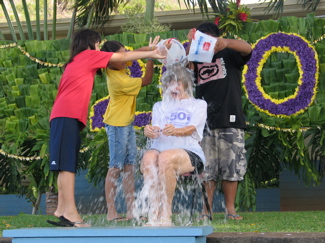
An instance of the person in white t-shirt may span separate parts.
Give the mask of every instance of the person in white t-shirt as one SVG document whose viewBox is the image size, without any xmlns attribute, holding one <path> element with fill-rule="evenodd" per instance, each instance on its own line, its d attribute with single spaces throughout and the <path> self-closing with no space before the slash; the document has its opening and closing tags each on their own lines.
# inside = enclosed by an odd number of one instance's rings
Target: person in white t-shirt
<svg viewBox="0 0 325 243">
<path fill-rule="evenodd" d="M 193 72 L 181 64 L 175 64 L 168 67 L 162 78 L 162 85 L 163 97 L 162 101 L 155 103 L 153 107 L 152 116 L 152 125 L 147 125 L 144 130 L 144 135 L 153 140 L 150 149 L 144 153 L 141 163 L 140 169 L 144 177 L 144 186 L 148 191 L 148 222 L 145 226 L 171 226 L 172 222 L 171 218 L 172 214 L 172 201 L 176 190 L 177 177 L 185 173 L 200 173 L 203 171 L 205 160 L 204 154 L 199 144 L 203 136 L 203 131 L 207 116 L 207 103 L 203 100 L 193 98 L 193 89 L 194 79 Z"/>
</svg>

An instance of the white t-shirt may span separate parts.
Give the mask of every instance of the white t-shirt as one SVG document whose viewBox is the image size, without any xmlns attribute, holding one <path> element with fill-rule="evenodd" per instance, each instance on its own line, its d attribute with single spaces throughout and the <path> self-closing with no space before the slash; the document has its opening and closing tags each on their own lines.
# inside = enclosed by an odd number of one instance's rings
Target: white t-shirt
<svg viewBox="0 0 325 243">
<path fill-rule="evenodd" d="M 196 127 L 196 131 L 190 136 L 181 137 L 171 136 L 164 136 L 162 133 L 157 139 L 153 139 L 152 143 L 151 148 L 160 151 L 164 151 L 170 149 L 177 149 L 175 148 L 185 149 L 195 153 L 202 159 L 203 163 L 205 163 L 205 159 L 203 151 L 199 143 L 202 139 L 203 135 L 203 131 L 205 124 L 207 116 L 207 103 L 203 100 L 191 98 L 183 99 L 179 101 L 162 101 L 155 103 L 153 107 L 152 120 L 152 126 L 157 126 L 163 129 L 166 124 L 173 124 L 176 128 L 180 128 L 192 125 Z"/>
</svg>

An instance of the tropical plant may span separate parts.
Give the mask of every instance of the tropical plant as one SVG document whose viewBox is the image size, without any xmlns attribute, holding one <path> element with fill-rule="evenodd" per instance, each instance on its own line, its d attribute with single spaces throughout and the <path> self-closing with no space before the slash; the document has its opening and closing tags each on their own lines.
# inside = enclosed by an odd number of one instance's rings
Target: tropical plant
<svg viewBox="0 0 325 243">
<path fill-rule="evenodd" d="M 221 11 L 220 13 L 215 14 L 215 18 L 214 22 L 223 32 L 234 33 L 238 33 L 241 29 L 242 31 L 245 22 L 250 22 L 252 21 L 250 15 L 250 9 L 246 6 L 241 6 L 238 0 L 237 2 L 230 1 L 228 4 L 226 9 Z"/>
<path fill-rule="evenodd" d="M 222 14 L 227 7 L 230 1 L 228 0 L 199 0 L 195 1 L 189 0 L 178 0 L 179 4 L 183 1 L 188 9 L 192 9 L 194 12 L 196 7 L 200 7 L 199 8 L 202 14 L 207 15 L 208 18 L 209 16 L 209 7 L 213 8 L 212 9 L 212 12 L 218 14 Z M 268 3 L 267 7 L 264 9 L 265 13 L 269 13 L 272 12 L 274 18 L 278 18 L 282 16 L 284 8 L 285 8 L 284 3 L 285 0 L 265 0 L 264 2 Z M 320 1 L 321 0 L 297 0 L 297 4 L 302 4 L 302 8 L 307 8 L 307 10 L 314 11 L 315 11 Z M 240 0 L 237 0 L 238 3 L 240 3 Z M 263 2 L 263 0 L 259 1 Z"/>
<path fill-rule="evenodd" d="M 1 135 L 1 166 L 0 181 L 1 187 L 6 188 L 6 193 L 19 193 L 28 198 L 33 204 L 36 213 L 40 200 L 42 194 L 46 192 L 49 187 L 56 185 L 56 174 L 49 171 L 48 157 L 49 129 L 49 115 L 57 90 L 57 86 L 62 73 L 59 63 L 63 63 L 68 59 L 69 39 L 56 40 L 47 41 L 28 41 L 20 43 L 22 46 L 12 45 L 8 45 L 8 49 L 0 49 L 0 59 L 3 64 L 0 68 L 0 77 L 1 85 L 0 89 L 1 117 L 0 127 Z M 85 156 L 85 161 L 88 161 L 86 153 L 80 156 Z M 8 158 L 7 153 L 13 155 Z M 81 163 L 80 166 L 85 166 L 85 163 Z M 32 57 L 37 55 L 38 59 Z"/>
<path fill-rule="evenodd" d="M 30 183 L 26 185 L 28 189 L 28 197 L 32 196 L 36 207 L 37 196 L 49 187 L 55 185 L 55 175 L 48 171 L 47 155 L 48 151 L 48 117 L 56 92 L 58 83 L 62 72 L 60 64 L 65 63 L 68 57 L 69 39 L 42 41 L 33 40 L 17 42 L 21 45 L 6 46 L 0 50 L 0 142 L 2 151 L 0 177 L 1 186 L 10 192 L 20 190 L 19 186 L 24 179 L 28 177 Z M 253 188 L 264 186 L 267 182 L 276 180 L 282 169 L 287 168 L 302 176 L 306 183 L 318 184 L 324 176 L 324 153 L 325 135 L 323 131 L 325 112 L 324 59 L 319 58 L 319 82 L 315 98 L 306 111 L 289 117 L 271 116 L 258 109 L 244 93 L 243 98 L 243 106 L 248 122 L 247 140 L 248 176 L 240 185 L 239 195 L 245 202 L 237 203 L 239 207 L 254 207 L 253 196 L 244 196 Z M 310 42 L 309 46 L 313 45 L 319 57 L 324 57 L 324 20 L 309 15 L 305 18 L 288 17 L 281 18 L 276 21 L 270 20 L 253 23 L 246 22 L 236 35 L 252 44 L 256 43 L 263 37 L 271 33 L 283 32 L 298 33 Z M 273 99 L 285 99 L 296 92 L 298 85 L 297 80 L 301 72 L 301 66 L 294 55 L 283 50 L 271 54 L 261 68 L 261 85 L 264 91 Z M 87 129 L 82 132 L 83 139 L 81 165 L 85 169 L 89 161 L 92 170 L 89 177 L 98 183 L 105 173 L 101 166 L 105 165 L 108 160 L 107 146 L 104 132 L 95 134 Z M 162 69 L 157 69 L 155 76 L 155 84 L 145 89 L 141 93 L 137 102 L 141 107 L 137 107 L 137 111 L 148 111 L 155 98 L 159 96 L 157 89 L 159 77 Z M 96 77 L 93 95 L 91 100 L 92 104 L 107 95 L 105 77 Z M 133 33 L 123 33 L 106 37 L 106 39 L 115 39 L 127 45 L 137 46 L 140 42 Z M 174 37 L 186 42 L 187 31 L 159 32 L 162 38 Z M 145 34 L 142 38 L 141 43 L 148 41 L 149 35 Z M 306 55 L 301 60 L 310 60 L 310 56 Z"/>
<path fill-rule="evenodd" d="M 109 19 L 113 11 L 117 9 L 118 6 L 129 1 L 125 0 L 107 0 L 103 1 L 99 0 L 75 0 L 72 4 L 72 8 L 76 10 L 77 15 L 76 16 L 76 22 L 79 27 L 84 27 L 82 26 L 91 27 L 96 27 L 104 25 Z M 71 0 L 61 0 L 67 4 L 71 3 Z"/>
<path fill-rule="evenodd" d="M 135 33 L 142 33 L 140 34 L 158 32 L 168 31 L 170 28 L 169 24 L 164 25 L 159 23 L 156 18 L 152 18 L 151 16 L 145 17 L 143 6 L 139 4 L 138 4 L 131 8 L 130 8 L 124 11 L 125 14 L 128 20 L 125 24 L 121 26 L 121 30 L 124 32 Z M 146 13 L 148 12 L 147 10 Z"/>
<path fill-rule="evenodd" d="M 265 8 L 265 12 L 268 13 L 273 12 L 273 15 L 275 18 L 280 17 L 283 15 L 284 5 L 284 1 L 286 0 L 273 0 L 269 1 L 265 0 L 263 1 L 267 3 L 267 7 Z M 307 10 L 314 11 L 316 11 L 317 7 L 320 2 L 320 0 L 297 0 L 297 4 L 302 4 L 303 9 L 307 8 Z"/>
<path fill-rule="evenodd" d="M 43 11 L 44 15 L 43 17 L 44 35 L 42 39 L 41 34 L 41 30 L 40 9 L 40 0 L 35 0 L 36 28 L 35 33 L 36 31 L 36 39 L 39 40 L 43 39 L 48 40 L 49 39 L 48 26 L 48 13 L 47 0 L 43 0 Z M 28 39 L 31 40 L 35 39 L 34 33 L 32 27 L 33 25 L 30 18 L 30 14 L 27 2 L 26 0 L 23 0 L 22 3 L 24 15 L 27 27 L 28 33 Z M 14 16 L 17 26 L 20 38 L 20 40 L 25 40 L 24 32 L 22 26 L 16 6 L 13 0 L 9 0 L 10 6 L 14 14 Z M 14 41 L 18 41 L 15 31 L 13 27 L 12 21 L 8 13 L 6 5 L 3 0 L 1 0 L 0 3 L 8 24 L 10 32 Z M 56 27 L 57 5 L 57 0 L 53 0 L 53 10 L 52 17 L 53 15 L 52 23 L 53 23 L 51 36 L 54 40 L 56 36 Z"/>
</svg>

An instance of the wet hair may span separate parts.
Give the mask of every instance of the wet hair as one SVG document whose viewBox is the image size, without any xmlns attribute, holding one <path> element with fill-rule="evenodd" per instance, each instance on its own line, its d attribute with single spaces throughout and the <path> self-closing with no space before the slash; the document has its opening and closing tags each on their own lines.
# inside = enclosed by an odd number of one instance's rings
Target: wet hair
<svg viewBox="0 0 325 243">
<path fill-rule="evenodd" d="M 214 37 L 218 37 L 220 36 L 220 32 L 219 27 L 215 24 L 211 22 L 205 22 L 201 23 L 198 27 L 197 25 L 197 28 L 195 28 L 203 33 L 208 34 Z"/>
<path fill-rule="evenodd" d="M 163 74 L 161 79 L 162 87 L 162 91 L 163 93 L 167 90 L 171 83 L 176 82 L 174 81 L 181 82 L 183 86 L 186 93 L 191 97 L 193 97 L 194 76 L 193 71 L 187 68 L 182 64 L 178 63 L 171 65 L 167 69 Z"/>
<path fill-rule="evenodd" d="M 101 41 L 101 37 L 99 33 L 95 31 L 88 29 L 81 29 L 74 34 L 71 44 L 70 51 L 70 58 L 66 64 L 65 63 L 64 68 L 70 63 L 72 62 L 74 57 L 83 51 L 88 49 L 89 48 L 91 50 L 95 50 L 96 48 L 95 44 Z"/>
<path fill-rule="evenodd" d="M 117 52 L 119 49 L 124 48 L 124 45 L 121 43 L 117 41 L 111 40 L 113 41 L 106 41 L 103 45 L 101 49 L 101 51 L 110 52 Z"/>
</svg>

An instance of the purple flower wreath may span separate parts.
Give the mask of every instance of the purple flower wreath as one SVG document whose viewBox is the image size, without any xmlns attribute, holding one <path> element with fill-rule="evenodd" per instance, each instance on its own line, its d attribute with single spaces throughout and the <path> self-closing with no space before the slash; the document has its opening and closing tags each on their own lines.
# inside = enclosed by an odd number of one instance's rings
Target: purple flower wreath
<svg viewBox="0 0 325 243">
<path fill-rule="evenodd" d="M 132 62 L 132 66 L 129 66 L 128 68 L 130 71 L 130 75 L 132 78 L 139 77 L 141 78 L 143 73 L 143 72 L 140 65 L 138 61 L 134 60 Z"/>
<path fill-rule="evenodd" d="M 94 131 L 104 128 L 105 124 L 103 122 L 103 115 L 104 115 L 109 102 L 109 98 L 107 97 L 103 98 L 105 99 L 101 99 L 96 102 L 92 107 L 90 121 L 91 126 L 91 130 Z"/>
<path fill-rule="evenodd" d="M 152 116 L 152 112 L 136 112 L 134 121 L 134 125 L 136 128 L 140 128 L 150 124 L 151 122 Z"/>
<path fill-rule="evenodd" d="M 317 54 L 312 46 L 302 37 L 295 34 L 279 33 L 273 33 L 259 40 L 253 47 L 252 57 L 245 67 L 243 72 L 244 86 L 248 98 L 253 105 L 259 110 L 273 116 L 287 117 L 301 113 L 312 103 L 315 97 L 318 80 L 318 59 Z M 280 100 L 274 99 L 267 95 L 261 86 L 260 81 L 261 80 L 260 73 L 267 58 L 271 53 L 277 51 L 288 52 L 294 55 L 298 64 L 298 66 L 300 77 L 298 81 L 299 85 L 294 95 Z"/>
<path fill-rule="evenodd" d="M 108 96 L 99 100 L 92 106 L 90 114 L 91 114 L 90 118 L 90 122 L 91 126 L 90 127 L 91 131 L 97 131 L 105 127 L 105 125 L 103 122 L 103 115 L 104 115 L 109 102 L 109 98 Z M 137 128 L 141 128 L 151 123 L 152 116 L 151 112 L 136 112 L 134 122 L 134 127 Z"/>
</svg>

